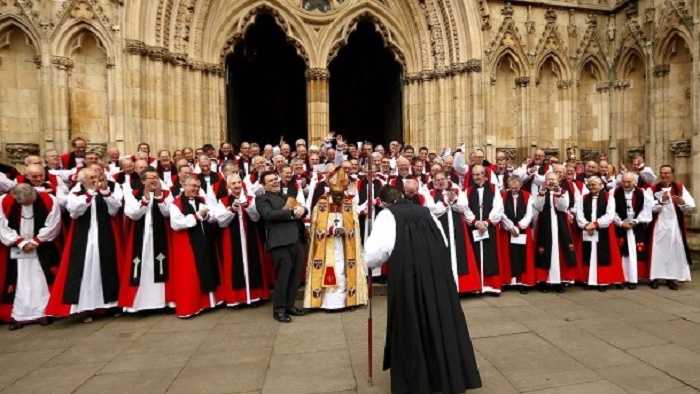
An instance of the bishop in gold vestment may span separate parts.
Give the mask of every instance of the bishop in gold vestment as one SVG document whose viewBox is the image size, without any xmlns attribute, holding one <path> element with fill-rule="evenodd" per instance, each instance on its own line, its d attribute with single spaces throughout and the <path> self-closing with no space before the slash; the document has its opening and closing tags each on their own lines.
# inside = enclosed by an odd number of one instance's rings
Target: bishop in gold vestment
<svg viewBox="0 0 700 394">
<path fill-rule="evenodd" d="M 330 177 L 329 182 L 331 190 L 330 196 L 326 194 L 319 199 L 313 212 L 311 222 L 311 243 L 307 267 L 307 276 L 304 301 L 304 308 L 322 308 L 328 310 L 340 310 L 346 308 L 353 308 L 367 303 L 367 292 L 366 271 L 361 248 L 359 222 L 352 198 L 344 194 L 350 179 L 342 168 Z"/>
</svg>

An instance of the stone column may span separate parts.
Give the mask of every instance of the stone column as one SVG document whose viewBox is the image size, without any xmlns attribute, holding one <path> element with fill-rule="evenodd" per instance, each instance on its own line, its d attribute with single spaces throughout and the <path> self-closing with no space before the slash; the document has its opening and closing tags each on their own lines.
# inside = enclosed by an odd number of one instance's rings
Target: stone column
<svg viewBox="0 0 700 394">
<path fill-rule="evenodd" d="M 55 56 L 50 60 L 53 67 L 54 83 L 51 85 L 53 90 L 52 95 L 53 99 L 51 104 L 53 108 L 52 112 L 54 115 L 53 129 L 54 137 L 54 148 L 61 152 L 65 151 L 69 148 L 71 136 L 70 133 L 70 104 L 71 100 L 70 91 L 70 73 L 74 66 L 73 60 L 67 57 Z"/>
<path fill-rule="evenodd" d="M 668 85 L 668 81 L 667 77 L 670 71 L 670 65 L 658 65 L 652 68 L 652 74 L 654 78 L 652 82 L 654 88 L 651 92 L 651 127 L 650 137 L 651 157 L 647 159 L 654 170 L 658 170 L 658 167 L 667 161 L 669 157 L 668 151 L 669 147 L 668 131 L 667 128 L 668 123 L 666 105 Z"/>
<path fill-rule="evenodd" d="M 324 68 L 308 68 L 305 73 L 307 84 L 308 144 L 321 143 L 330 130 L 330 124 L 329 119 L 330 115 L 329 106 L 329 86 L 330 72 Z"/>
</svg>

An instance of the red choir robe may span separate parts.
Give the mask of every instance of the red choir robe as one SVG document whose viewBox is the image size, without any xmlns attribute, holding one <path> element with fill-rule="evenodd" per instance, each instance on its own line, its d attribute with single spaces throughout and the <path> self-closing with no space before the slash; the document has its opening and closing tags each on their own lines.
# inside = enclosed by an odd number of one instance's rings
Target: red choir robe
<svg viewBox="0 0 700 394">
<path fill-rule="evenodd" d="M 232 195 L 222 198 L 218 205 L 216 215 L 221 227 L 220 235 L 221 265 L 222 276 L 218 294 L 218 298 L 230 306 L 242 304 L 250 304 L 256 301 L 270 298 L 269 284 L 264 259 L 265 251 L 264 244 L 255 228 L 255 223 L 260 217 L 254 205 L 255 197 L 243 194 L 237 198 Z M 233 204 L 239 200 L 240 208 L 234 212 Z"/>
<path fill-rule="evenodd" d="M 605 216 L 610 204 L 606 190 L 601 190 L 598 196 L 594 196 L 589 193 L 582 198 L 582 205 L 577 215 L 580 228 L 587 223 L 594 222 L 598 235 L 598 242 L 583 241 L 583 236 L 577 241 L 577 253 L 581 262 L 581 281 L 587 284 L 604 286 L 611 284 L 621 283 L 625 282 L 620 253 L 614 231 L 614 213 Z M 597 278 L 596 283 L 589 283 L 589 278 L 591 266 L 592 250 L 596 246 L 596 270 Z M 595 222 L 593 218 L 592 206 L 594 200 L 597 200 L 596 207 Z"/>
<path fill-rule="evenodd" d="M 113 196 L 114 188 L 107 193 L 100 191 L 92 194 L 81 185 L 73 190 L 69 199 L 85 197 L 85 203 L 89 204 L 86 211 L 76 217 L 71 213 L 73 219 L 65 242 L 60 265 L 46 311 L 47 315 L 58 316 L 68 316 L 72 313 L 76 313 L 89 310 L 74 310 L 73 306 L 80 304 L 82 280 L 87 258 L 88 236 L 91 230 L 92 206 L 96 207 L 97 232 L 98 236 L 97 245 L 99 249 L 100 259 L 99 263 L 101 274 L 102 300 L 104 305 L 112 304 L 116 305 L 119 291 L 119 267 L 123 257 L 121 225 L 115 216 L 119 209 L 113 209 L 114 205 L 109 204 L 104 200 Z M 71 200 L 68 200 L 67 209 L 71 211 Z"/>
<path fill-rule="evenodd" d="M 457 289 L 459 293 L 469 293 L 481 291 L 481 280 L 473 248 L 469 238 L 467 234 L 469 230 L 465 218 L 464 211 L 468 209 L 464 193 L 460 192 L 459 188 L 450 185 L 450 190 L 460 197 L 450 206 L 444 200 L 444 192 L 447 190 L 434 189 L 429 192 L 436 204 L 444 204 L 446 208 L 446 212 L 437 218 L 442 226 L 449 244 L 453 274 L 456 278 Z"/>
<path fill-rule="evenodd" d="M 534 286 L 536 281 L 535 272 L 535 245 L 530 223 L 532 215 L 527 212 L 530 207 L 530 193 L 521 189 L 517 197 L 517 207 L 512 192 L 506 190 L 501 193 L 504 205 L 504 219 L 499 227 L 499 249 L 504 262 L 501 266 L 502 268 L 501 277 L 504 285 L 510 285 L 515 284 L 529 286 Z M 526 239 L 525 245 L 511 243 L 511 233 L 504 225 L 506 219 L 512 223 Z"/>
<path fill-rule="evenodd" d="M 161 200 L 153 198 L 150 209 L 151 216 L 153 257 L 154 271 L 154 283 L 165 283 L 165 293 L 164 306 L 173 304 L 175 300 L 174 282 L 171 274 L 174 268 L 173 259 L 173 247 L 171 230 L 169 218 L 161 212 L 159 204 L 164 204 L 170 195 L 170 191 L 164 190 Z M 125 236 L 125 252 L 121 270 L 120 292 L 118 306 L 126 308 L 133 308 L 135 299 L 141 285 L 143 266 L 143 243 L 145 227 L 146 213 L 137 220 L 128 219 L 126 223 Z M 132 191 L 133 196 L 137 202 L 144 206 L 149 206 L 143 199 L 143 189 Z"/>
<path fill-rule="evenodd" d="M 176 315 L 180 317 L 190 317 L 206 309 L 214 307 L 217 302 L 215 294 L 220 284 L 220 276 L 216 241 L 209 221 L 214 221 L 210 211 L 209 220 L 200 220 L 198 213 L 201 205 L 205 204 L 205 199 L 200 196 L 193 199 L 194 208 L 187 197 L 181 196 L 174 200 L 170 207 L 173 249 L 173 274 L 175 293 Z"/>
<path fill-rule="evenodd" d="M 60 245 L 57 239 L 44 242 L 37 237 L 52 210 L 57 202 L 47 193 L 37 193 L 37 197 L 33 205 L 34 225 L 34 241 L 40 245 L 36 252 L 50 292 L 61 260 Z M 10 247 L 0 241 L 0 322 L 13 322 L 12 315 L 13 305 L 17 287 L 18 273 L 18 261 L 10 258 Z M 22 206 L 16 202 L 15 197 L 8 193 L 3 199 L 0 207 L 7 221 L 7 226 L 16 232 L 19 236 L 12 246 L 17 246 L 25 240 L 20 233 Z"/>
</svg>

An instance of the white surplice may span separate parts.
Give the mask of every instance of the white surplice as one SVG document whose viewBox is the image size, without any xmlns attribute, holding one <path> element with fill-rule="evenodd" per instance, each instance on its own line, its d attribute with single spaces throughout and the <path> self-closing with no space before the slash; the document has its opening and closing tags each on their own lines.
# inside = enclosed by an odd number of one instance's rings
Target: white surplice
<svg viewBox="0 0 700 394">
<path fill-rule="evenodd" d="M 667 279 L 685 282 L 692 279 L 683 244 L 682 233 L 685 229 L 680 228 L 674 204 L 670 198 L 668 203 L 661 203 L 659 198 L 652 207 L 653 213 L 659 213 L 652 235 L 652 254 L 650 264 L 650 279 Z M 681 196 L 685 202 L 685 206 L 678 206 L 684 214 L 692 211 L 695 207 L 695 201 L 683 185 Z M 671 187 L 661 189 L 660 193 L 666 192 L 670 193 Z"/>
<path fill-rule="evenodd" d="M 140 282 L 131 308 L 123 308 L 128 312 L 135 312 L 143 310 L 163 308 L 167 306 L 165 296 L 165 282 L 155 283 L 155 272 L 164 268 L 159 264 L 167 264 L 168 261 L 156 262 L 154 254 L 153 222 L 152 205 L 157 204 L 159 210 L 164 217 L 169 217 L 169 207 L 173 200 L 172 194 L 168 193 L 161 204 L 157 202 L 153 193 L 150 193 L 149 203 L 144 205 L 141 200 L 137 200 L 132 193 L 124 195 L 125 203 L 124 212 L 125 216 L 134 221 L 144 218 L 144 225 L 140 269 Z M 124 240 L 129 243 L 134 240 Z"/>
<path fill-rule="evenodd" d="M 35 320 L 45 317 L 45 311 L 50 295 L 46 277 L 38 257 L 17 260 L 17 279 L 11 317 L 18 322 L 26 322 Z M 19 233 L 8 227 L 8 220 L 0 209 L 0 241 L 7 246 L 13 246 L 20 237 L 25 239 L 17 245 L 21 249 L 28 243 L 33 241 L 33 236 L 35 228 L 33 206 L 22 206 Z M 59 205 L 53 196 L 54 204 L 45 221 L 37 234 L 37 238 L 42 242 L 51 242 L 60 234 L 61 214 Z M 4 195 L 0 200 L 0 206 L 5 199 Z"/>
</svg>

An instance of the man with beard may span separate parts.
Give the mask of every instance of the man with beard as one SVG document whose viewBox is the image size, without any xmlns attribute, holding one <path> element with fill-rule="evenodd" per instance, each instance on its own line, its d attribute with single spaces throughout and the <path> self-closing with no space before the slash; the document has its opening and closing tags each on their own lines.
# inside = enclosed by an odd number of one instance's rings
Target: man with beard
<svg viewBox="0 0 700 394">
<path fill-rule="evenodd" d="M 126 226 L 126 246 L 125 261 L 122 267 L 122 279 L 120 289 L 119 306 L 124 308 L 125 312 L 133 313 L 173 306 L 174 298 L 172 283 L 172 255 L 170 245 L 168 246 L 170 205 L 174 199 L 168 190 L 163 190 L 161 181 L 156 170 L 148 167 L 140 173 L 141 186 L 131 192 L 124 195 L 124 214 L 129 220 Z"/>
<path fill-rule="evenodd" d="M 205 198 L 200 195 L 200 179 L 189 176 L 183 181 L 184 193 L 173 201 L 169 209 L 172 232 L 173 249 L 173 257 L 176 316 L 183 318 L 191 317 L 206 309 L 214 308 L 217 303 L 215 294 L 221 282 L 217 254 L 216 241 L 211 224 L 215 222 L 215 218 L 211 214 Z"/>
<path fill-rule="evenodd" d="M 389 273 L 387 325 L 384 358 L 384 370 L 391 369 L 391 391 L 397 393 L 428 393 L 432 392 L 455 393 L 482 386 L 473 350 L 450 264 L 449 248 L 442 227 L 427 209 L 403 200 L 398 190 L 386 187 L 380 192 L 383 203 L 388 207 L 377 216 L 373 231 L 367 241 L 365 259 L 369 268 L 377 267 L 386 260 L 390 268 Z"/>
<path fill-rule="evenodd" d="M 655 202 L 652 208 L 653 216 L 650 228 L 651 241 L 650 250 L 650 286 L 654 289 L 658 288 L 658 280 L 665 280 L 669 289 L 678 290 L 677 281 L 684 282 L 692 280 L 689 266 L 692 264 L 686 231 L 685 214 L 689 213 L 695 209 L 695 201 L 683 184 L 674 182 L 675 167 L 668 165 L 662 165 L 659 171 L 659 182 L 651 188 Z"/>
<path fill-rule="evenodd" d="M 85 140 L 80 137 L 75 137 L 71 142 L 72 148 L 72 152 L 65 154 L 61 156 L 62 168 L 69 170 L 75 168 L 80 168 L 85 167 L 84 162 L 86 152 L 87 144 Z"/>
<path fill-rule="evenodd" d="M 500 266 L 501 262 L 498 255 L 498 241 L 496 227 L 500 221 L 503 213 L 503 203 L 501 195 L 492 184 L 488 183 L 486 179 L 486 171 L 482 165 L 474 165 L 471 170 L 474 186 L 467 189 L 467 196 L 469 211 L 466 215 L 467 222 L 474 228 L 470 233 L 470 237 L 481 275 L 482 293 L 489 293 L 500 296 L 502 282 L 500 277 L 501 271 Z"/>
<path fill-rule="evenodd" d="M 615 231 L 622 258 L 622 265 L 627 287 L 631 290 L 635 290 L 639 279 L 648 277 L 647 261 L 648 239 L 647 227 L 652 218 L 652 211 L 653 199 L 652 194 L 637 186 L 638 176 L 632 172 L 627 172 L 621 176 L 621 186 L 616 188 L 612 195 L 615 201 Z"/>
<path fill-rule="evenodd" d="M 609 284 L 620 284 L 624 282 L 624 277 L 619 250 L 614 233 L 614 228 L 610 227 L 615 217 L 615 200 L 609 197 L 603 186 L 603 182 L 598 176 L 593 176 L 588 179 L 588 186 L 589 193 L 585 195 L 577 206 L 577 224 L 583 230 L 581 247 L 582 255 L 581 279 L 585 286 L 597 286 L 600 292 L 605 292 Z"/>
<path fill-rule="evenodd" d="M 55 316 L 66 316 L 79 313 L 87 313 L 83 320 L 87 323 L 92 322 L 95 311 L 111 308 L 117 305 L 119 286 L 119 266 L 122 258 L 121 239 L 121 229 L 115 217 L 121 207 L 121 196 L 116 192 L 120 186 L 110 184 L 102 173 L 102 169 L 91 166 L 82 170 L 78 176 L 79 183 L 68 195 L 66 208 L 73 221 L 66 240 L 61 263 L 47 308 L 47 314 Z"/>
<path fill-rule="evenodd" d="M 467 234 L 467 225 L 464 213 L 469 211 L 466 195 L 455 185 L 451 185 L 443 171 L 437 171 L 434 177 L 434 188 L 429 192 L 436 205 L 444 205 L 446 208 L 445 212 L 437 217 L 446 234 L 450 251 L 450 261 L 458 293 L 464 293 L 477 292 L 481 290 L 481 281 L 472 246 Z"/>
<path fill-rule="evenodd" d="M 47 318 L 45 310 L 49 299 L 49 289 L 53 282 L 60 260 L 60 254 L 58 246 L 54 241 L 61 231 L 61 213 L 55 198 L 46 193 L 38 193 L 28 184 L 19 184 L 11 189 L 10 193 L 0 198 L 0 287 L 0 321 L 8 322 L 10 330 L 21 329 L 25 324 L 37 323 L 44 325 L 50 324 L 51 320 Z"/>
<path fill-rule="evenodd" d="M 258 306 L 260 302 L 270 298 L 270 293 L 267 285 L 265 268 L 263 262 L 263 245 L 256 230 L 255 224 L 260 218 L 255 205 L 255 196 L 247 193 L 239 174 L 233 174 L 226 177 L 230 192 L 227 196 L 219 200 L 214 215 L 221 229 L 220 245 L 222 254 L 222 277 L 219 298 L 225 302 L 227 306 L 236 307 L 242 305 Z"/>
<path fill-rule="evenodd" d="M 361 250 L 359 222 L 352 196 L 345 196 L 350 180 L 344 169 L 341 168 L 329 177 L 330 195 L 326 194 L 319 199 L 311 219 L 311 242 L 307 267 L 307 277 L 305 289 L 304 308 L 322 308 L 329 312 L 347 309 L 353 310 L 359 305 L 364 305 L 367 301 L 367 288 L 365 267 Z"/>
<path fill-rule="evenodd" d="M 530 226 L 532 218 L 532 206 L 533 200 L 527 191 L 521 190 L 522 184 L 521 178 L 515 174 L 508 178 L 508 189 L 501 192 L 504 206 L 504 214 L 500 223 L 500 231 L 499 246 L 502 253 L 503 262 L 501 266 L 504 272 L 502 274 L 503 284 L 509 286 L 517 286 L 520 294 L 528 294 L 528 287 L 535 285 L 534 242 Z"/>
</svg>

